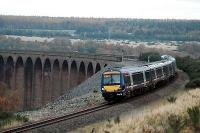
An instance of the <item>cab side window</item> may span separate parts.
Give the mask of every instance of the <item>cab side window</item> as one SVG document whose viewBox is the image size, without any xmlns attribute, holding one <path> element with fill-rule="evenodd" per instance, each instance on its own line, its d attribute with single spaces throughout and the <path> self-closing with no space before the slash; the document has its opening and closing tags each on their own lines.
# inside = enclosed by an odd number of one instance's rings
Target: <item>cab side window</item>
<svg viewBox="0 0 200 133">
<path fill-rule="evenodd" d="M 131 84 L 130 75 L 128 74 L 124 74 L 124 81 L 126 86 L 131 86 Z"/>
</svg>

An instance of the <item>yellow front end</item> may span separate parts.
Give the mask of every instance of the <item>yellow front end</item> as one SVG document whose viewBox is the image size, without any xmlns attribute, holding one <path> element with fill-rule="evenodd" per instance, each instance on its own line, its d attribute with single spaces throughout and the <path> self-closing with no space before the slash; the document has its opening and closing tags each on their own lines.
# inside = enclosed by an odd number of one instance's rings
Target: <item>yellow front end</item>
<svg viewBox="0 0 200 133">
<path fill-rule="evenodd" d="M 115 92 L 120 90 L 120 85 L 105 85 L 104 88 L 105 91 L 108 92 Z"/>
</svg>

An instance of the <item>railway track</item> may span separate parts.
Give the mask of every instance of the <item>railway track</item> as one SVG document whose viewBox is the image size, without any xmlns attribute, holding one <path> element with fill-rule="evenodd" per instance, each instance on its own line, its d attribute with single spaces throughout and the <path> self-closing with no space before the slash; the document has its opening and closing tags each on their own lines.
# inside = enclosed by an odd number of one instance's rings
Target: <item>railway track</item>
<svg viewBox="0 0 200 133">
<path fill-rule="evenodd" d="M 98 111 L 112 107 L 112 103 L 102 103 L 104 104 L 87 109 L 79 111 L 74 113 L 68 114 L 61 116 L 53 118 L 43 120 L 20 126 L 8 129 L 2 131 L 2 133 L 19 133 L 28 131 L 33 130 L 38 128 L 43 127 L 54 124 L 60 122 L 65 121 L 78 117 L 88 114 Z"/>
</svg>

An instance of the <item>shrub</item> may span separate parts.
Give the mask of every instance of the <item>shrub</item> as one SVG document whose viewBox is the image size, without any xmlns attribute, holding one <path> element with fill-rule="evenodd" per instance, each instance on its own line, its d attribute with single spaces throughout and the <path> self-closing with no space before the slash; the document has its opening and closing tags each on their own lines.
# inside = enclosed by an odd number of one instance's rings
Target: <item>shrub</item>
<svg viewBox="0 0 200 133">
<path fill-rule="evenodd" d="M 13 121 L 24 122 L 28 122 L 29 120 L 27 117 L 18 115 L 14 115 L 13 113 L 9 112 L 3 112 L 1 109 L 0 111 L 0 129 L 4 127 L 6 125 L 10 125 Z"/>
<path fill-rule="evenodd" d="M 0 120 L 5 120 L 14 116 L 13 115 L 12 113 L 8 113 L 6 112 L 0 111 Z"/>
<path fill-rule="evenodd" d="M 187 73 L 190 78 L 190 82 L 188 82 L 185 86 L 185 88 L 190 88 L 188 89 L 193 88 L 200 87 L 200 66 L 199 68 L 200 64 L 200 59 L 194 59 L 188 56 L 189 57 L 176 57 L 177 65 L 177 67 Z"/>
<path fill-rule="evenodd" d="M 179 133 L 184 127 L 186 123 L 185 119 L 184 119 L 181 117 L 177 115 L 173 114 L 172 114 L 168 116 L 168 122 L 169 128 L 166 128 L 166 132 Z"/>
<path fill-rule="evenodd" d="M 9 112 L 13 112 L 17 110 L 18 110 L 20 103 L 20 98 L 22 97 L 20 97 L 22 93 L 18 90 L 17 89 L 15 90 L 8 89 L 4 83 L 0 82 L 0 109 L 1 107 L 2 111 Z"/>
<path fill-rule="evenodd" d="M 177 98 L 175 96 L 171 96 L 167 98 L 167 101 L 170 103 L 175 103 L 175 102 Z"/>
<path fill-rule="evenodd" d="M 98 91 L 99 90 L 95 89 L 94 88 L 93 93 L 97 93 Z"/>
<path fill-rule="evenodd" d="M 149 60 L 151 62 L 157 61 L 161 60 L 161 57 L 159 53 L 155 52 L 148 52 L 146 53 L 141 53 L 139 57 L 139 60 L 144 61 L 148 61 Z"/>
<path fill-rule="evenodd" d="M 114 121 L 115 124 L 119 124 L 120 122 L 120 117 L 118 115 L 114 120 Z"/>
<path fill-rule="evenodd" d="M 90 133 L 94 133 L 95 132 L 95 128 L 93 128 Z"/>
<path fill-rule="evenodd" d="M 30 120 L 28 118 L 24 116 L 16 115 L 16 119 L 17 121 L 28 122 Z"/>
<path fill-rule="evenodd" d="M 200 87 L 200 78 L 196 79 L 194 79 L 189 82 L 185 85 L 185 88 L 195 88 Z"/>
<path fill-rule="evenodd" d="M 104 129 L 104 133 L 111 133 L 109 131 L 105 130 Z"/>
<path fill-rule="evenodd" d="M 200 121 L 200 114 L 199 107 L 198 106 L 194 106 L 194 107 L 189 108 L 188 107 L 187 112 L 189 116 L 193 126 L 195 129 L 199 129 Z"/>
</svg>

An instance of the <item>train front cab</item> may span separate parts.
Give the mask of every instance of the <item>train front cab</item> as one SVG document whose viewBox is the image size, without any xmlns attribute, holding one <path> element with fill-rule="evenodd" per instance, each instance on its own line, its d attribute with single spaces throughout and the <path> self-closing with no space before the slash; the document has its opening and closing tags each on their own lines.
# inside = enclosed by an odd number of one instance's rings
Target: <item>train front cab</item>
<svg viewBox="0 0 200 133">
<path fill-rule="evenodd" d="M 102 95 L 106 101 L 110 101 L 115 99 L 124 97 L 125 95 L 125 88 L 124 79 L 122 73 L 119 71 L 107 71 L 102 74 L 101 83 L 101 89 Z"/>
</svg>

